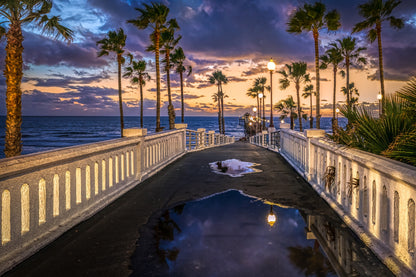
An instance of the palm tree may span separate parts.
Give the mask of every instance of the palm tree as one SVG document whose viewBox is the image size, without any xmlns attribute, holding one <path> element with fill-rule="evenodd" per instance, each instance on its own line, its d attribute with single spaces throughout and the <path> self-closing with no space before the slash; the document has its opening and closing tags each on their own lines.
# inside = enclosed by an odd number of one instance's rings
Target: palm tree
<svg viewBox="0 0 416 277">
<path fill-rule="evenodd" d="M 363 4 L 359 5 L 359 14 L 365 18 L 365 20 L 356 24 L 353 29 L 353 32 L 358 32 L 366 29 L 370 29 L 368 32 L 368 38 L 372 43 L 377 39 L 378 44 L 379 64 L 379 69 L 382 100 L 383 98 L 382 108 L 384 114 L 384 102 L 385 96 L 384 79 L 383 56 L 382 51 L 381 32 L 381 28 L 382 22 L 387 21 L 389 22 L 391 27 L 398 29 L 403 28 L 404 24 L 403 19 L 391 16 L 392 11 L 402 2 L 399 0 L 388 0 L 384 2 L 383 0 L 369 0 L 368 2 Z"/>
<path fill-rule="evenodd" d="M 218 115 L 219 119 L 219 129 L 221 134 L 225 134 L 225 130 L 224 109 L 223 111 L 224 106 L 223 102 L 224 94 L 222 88 L 222 84 L 227 84 L 228 80 L 226 76 L 222 73 L 222 71 L 217 70 L 210 76 L 209 77 L 209 82 L 212 84 L 216 84 L 218 89 L 218 91 L 215 96 L 218 102 L 219 111 Z"/>
<path fill-rule="evenodd" d="M 161 31 L 165 28 L 164 25 L 166 23 L 169 10 L 165 5 L 158 3 L 152 3 L 150 4 L 143 3 L 143 8 L 135 8 L 140 14 L 137 19 L 128 20 L 127 22 L 133 24 L 139 29 L 145 29 L 149 27 L 152 28 L 151 41 L 154 41 L 155 51 L 156 75 L 156 83 L 157 87 L 156 98 L 156 133 L 163 130 L 160 125 L 160 106 L 161 102 L 160 83 L 160 65 L 159 61 L 160 39 Z"/>
<path fill-rule="evenodd" d="M 258 97 L 261 92 L 262 96 L 260 99 L 260 106 L 262 113 L 263 114 L 260 113 L 261 122 L 262 130 L 266 129 L 265 128 L 265 113 L 264 100 L 265 96 L 264 89 L 266 88 L 265 83 L 266 85 L 267 79 L 264 77 L 260 77 L 256 78 L 253 85 L 254 87 L 257 92 L 257 95 Z"/>
<path fill-rule="evenodd" d="M 283 76 L 279 81 L 281 85 L 281 89 L 285 89 L 290 86 L 290 82 L 293 82 L 295 85 L 297 95 L 297 99 L 298 115 L 300 132 L 303 132 L 302 123 L 301 111 L 300 94 L 300 87 L 301 83 L 305 83 L 310 82 L 309 74 L 306 73 L 307 68 L 307 64 L 304 62 L 295 62 L 290 65 L 286 64 L 285 66 L 287 70 L 283 69 L 277 72 Z"/>
<path fill-rule="evenodd" d="M 140 127 L 143 128 L 143 86 L 147 83 L 145 82 L 151 79 L 150 75 L 146 72 L 146 63 L 144 60 L 134 61 L 136 60 L 131 60 L 130 66 L 126 67 L 126 72 L 123 76 L 123 77 L 127 77 L 131 79 L 131 83 L 134 84 L 139 84 L 140 92 Z"/>
<path fill-rule="evenodd" d="M 331 31 L 339 30 L 340 24 L 340 16 L 338 12 L 334 10 L 325 14 L 326 10 L 325 4 L 316 1 L 314 5 L 304 3 L 303 8 L 299 7 L 294 14 L 290 17 L 288 24 L 287 22 L 288 27 L 287 31 L 290 33 L 300 34 L 303 32 L 312 32 L 314 40 L 315 50 L 315 59 L 316 81 L 316 108 L 317 128 L 320 129 L 320 85 L 319 62 L 319 31 L 325 28 Z"/>
<path fill-rule="evenodd" d="M 179 36 L 175 39 L 174 33 L 176 29 L 180 29 L 175 19 L 169 20 L 167 28 L 161 33 L 161 42 L 160 40 L 161 48 L 160 53 L 165 55 L 164 63 L 165 63 L 166 78 L 168 94 L 168 101 L 169 129 L 174 129 L 175 121 L 175 112 L 174 107 L 172 103 L 171 91 L 170 82 L 170 70 L 171 68 L 170 53 L 175 47 L 179 41 L 183 37 Z"/>
<path fill-rule="evenodd" d="M 22 26 L 28 25 L 33 23 L 45 33 L 53 36 L 56 38 L 62 38 L 68 42 L 72 41 L 73 32 L 68 28 L 60 24 L 60 17 L 56 16 L 48 17 L 47 15 L 51 10 L 53 4 L 51 0 L 11 0 L 0 2 L 0 13 L 2 24 L 9 24 L 6 29 L 0 25 L 0 38 L 5 36 L 7 41 L 4 73 L 6 80 L 6 110 L 7 108 L 5 139 L 5 147 L 4 152 L 6 157 L 19 156 L 22 150 L 21 133 L 22 116 L 21 111 L 22 107 L 21 102 L 22 98 L 21 83 L 23 75 L 23 41 Z"/>
<path fill-rule="evenodd" d="M 257 110 L 260 115 L 260 103 L 258 95 L 259 97 L 259 92 L 258 87 L 254 86 L 251 88 L 249 88 L 246 94 L 248 96 L 252 98 L 256 98 L 257 106 Z M 257 117 L 256 119 L 256 124 L 255 129 L 257 133 Z"/>
<path fill-rule="evenodd" d="M 350 101 L 350 103 L 351 107 L 358 103 L 358 97 L 359 95 L 358 90 L 355 86 L 354 82 L 352 82 L 351 84 L 350 82 L 348 89 L 346 87 L 342 87 L 341 90 L 341 92 L 345 95 L 349 95 Z M 355 94 L 357 97 L 352 96 Z"/>
<path fill-rule="evenodd" d="M 100 45 L 100 50 L 98 53 L 98 58 L 105 55 L 107 56 L 110 52 L 114 52 L 116 55 L 118 67 L 118 84 L 119 104 L 120 120 L 121 136 L 123 136 L 124 123 L 123 108 L 122 96 L 121 77 L 121 65 L 125 63 L 125 58 L 123 57 L 126 38 L 127 37 L 124 33 L 123 29 L 121 28 L 117 31 L 109 31 L 107 35 L 103 40 L 97 41 L 97 45 Z"/>
<path fill-rule="evenodd" d="M 192 72 L 192 68 L 191 66 L 185 67 L 183 63 L 185 62 L 186 56 L 185 56 L 182 48 L 180 47 L 179 47 L 175 49 L 173 53 L 171 53 L 171 60 L 173 65 L 174 63 L 176 74 L 177 72 L 180 76 L 181 94 L 181 123 L 184 123 L 184 99 L 183 80 L 183 73 L 186 72 L 188 77 Z"/>
<path fill-rule="evenodd" d="M 281 121 L 282 120 L 287 117 L 291 118 L 290 119 L 290 127 L 293 131 L 294 127 L 294 119 L 298 117 L 295 111 L 296 107 L 296 103 L 294 101 L 292 96 L 289 96 L 288 98 L 280 100 L 279 102 L 275 104 L 274 108 L 278 111 L 283 113 L 280 117 Z"/>
<path fill-rule="evenodd" d="M 339 48 L 337 47 L 332 47 L 328 49 L 327 49 L 325 53 L 326 54 L 320 57 L 320 58 L 322 62 L 320 67 L 321 69 L 325 69 L 327 68 L 329 64 L 331 64 L 333 68 L 333 76 L 334 80 L 333 93 L 333 107 L 332 128 L 334 133 L 335 128 L 338 124 L 336 116 L 336 85 L 337 73 L 339 64 L 343 61 L 343 57 Z M 345 72 L 341 70 L 342 74 Z"/>
<path fill-rule="evenodd" d="M 311 84 L 304 86 L 304 91 L 302 95 L 305 99 L 309 97 L 310 97 L 310 129 L 314 128 L 313 127 L 313 96 L 317 94 L 313 91 L 313 85 Z"/>
<path fill-rule="evenodd" d="M 362 47 L 357 47 L 356 38 L 349 36 L 342 39 L 337 39 L 335 43 L 329 44 L 334 48 L 340 51 L 342 56 L 344 60 L 344 65 L 346 69 L 346 88 L 350 88 L 349 75 L 349 70 L 351 65 L 357 65 L 361 64 L 366 65 L 367 61 L 365 57 L 361 56 L 361 52 L 368 48 Z M 350 91 L 347 95 L 347 108 L 351 108 L 350 98 L 352 93 Z"/>
</svg>

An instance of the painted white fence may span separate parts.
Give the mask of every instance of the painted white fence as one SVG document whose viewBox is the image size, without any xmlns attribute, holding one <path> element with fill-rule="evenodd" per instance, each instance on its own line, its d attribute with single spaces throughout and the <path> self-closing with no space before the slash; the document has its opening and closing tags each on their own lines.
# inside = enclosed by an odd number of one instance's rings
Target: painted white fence
<svg viewBox="0 0 416 277">
<path fill-rule="evenodd" d="M 146 132 L 133 134 L 134 136 L 45 152 L 0 160 L 0 268 L 0 275 L 50 242 L 75 225 L 91 216 L 148 177 L 183 155 L 187 152 L 186 142 L 192 140 L 185 135 L 197 132 L 184 129 L 180 129 L 145 136 Z M 234 138 L 224 137 L 220 139 L 199 141 L 195 144 L 198 149 L 217 146 L 234 142 Z M 208 132 L 210 136 L 218 137 L 213 133 Z"/>
<path fill-rule="evenodd" d="M 416 167 L 412 166 L 376 155 L 336 144 L 329 140 L 324 138 L 325 134 L 323 130 L 306 130 L 303 134 L 289 129 L 281 129 L 280 136 L 280 153 L 313 187 L 357 234 L 379 257 L 390 269 L 395 274 L 399 276 L 416 276 L 415 235 Z M 333 177 L 333 182 L 331 182 L 331 174 L 326 174 L 331 170 L 335 170 Z M 329 177 L 327 183 L 325 177 Z"/>
</svg>

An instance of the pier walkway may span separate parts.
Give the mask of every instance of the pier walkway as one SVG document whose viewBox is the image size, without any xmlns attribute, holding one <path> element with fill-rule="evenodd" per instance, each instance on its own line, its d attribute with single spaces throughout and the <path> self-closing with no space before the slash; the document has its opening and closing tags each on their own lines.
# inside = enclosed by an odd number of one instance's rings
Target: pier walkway
<svg viewBox="0 0 416 277">
<path fill-rule="evenodd" d="M 77 225 L 37 253 L 4 275 L 7 276 L 130 276 L 134 270 L 132 260 L 142 228 L 151 218 L 178 204 L 197 199 L 230 189 L 242 190 L 245 194 L 255 196 L 282 205 L 300 209 L 306 214 L 308 226 L 318 231 L 323 229 L 328 220 L 333 220 L 332 227 L 336 240 L 344 240 L 338 244 L 344 248 L 341 255 L 327 253 L 328 258 L 334 263 L 333 267 L 340 276 L 358 273 L 361 277 L 376 271 L 378 275 L 386 270 L 384 266 L 368 256 L 368 250 L 353 235 L 305 180 L 277 153 L 243 142 L 236 143 L 186 154 L 151 177 L 142 182 L 89 219 Z M 208 163 L 232 158 L 260 164 L 257 168 L 263 171 L 236 178 L 212 173 Z M 318 216 L 322 216 L 320 227 Z M 320 244 L 325 248 L 324 241 Z"/>
</svg>

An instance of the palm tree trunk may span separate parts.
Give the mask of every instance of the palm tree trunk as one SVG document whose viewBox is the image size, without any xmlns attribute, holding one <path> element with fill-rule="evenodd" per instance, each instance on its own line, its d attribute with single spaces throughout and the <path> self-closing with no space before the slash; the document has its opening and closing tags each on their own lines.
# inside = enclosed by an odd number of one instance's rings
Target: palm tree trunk
<svg viewBox="0 0 416 277">
<path fill-rule="evenodd" d="M 318 30 L 313 29 L 313 33 L 315 48 L 315 60 L 316 80 L 316 125 L 317 129 L 320 129 L 320 117 L 321 119 L 320 110 L 320 82 L 319 63 L 319 44 L 318 46 L 319 39 L 319 35 Z"/>
<path fill-rule="evenodd" d="M 335 65 L 333 69 L 334 76 L 334 80 L 333 95 L 333 110 L 332 125 L 333 135 L 335 132 L 335 128 L 338 124 L 336 117 L 336 84 L 336 80 L 337 68 Z"/>
<path fill-rule="evenodd" d="M 263 117 L 262 122 L 263 120 L 262 125 L 262 129 L 264 130 L 266 129 L 265 114 L 265 97 L 263 96 L 262 100 L 263 104 L 262 107 Z M 264 91 L 263 94 L 264 96 Z"/>
<path fill-rule="evenodd" d="M 155 29 L 155 53 L 156 73 L 156 83 L 157 87 L 156 100 L 156 132 L 159 132 L 163 130 L 160 125 L 160 108 L 161 102 L 160 81 L 160 71 L 159 52 L 159 48 L 160 34 L 159 29 Z"/>
<path fill-rule="evenodd" d="M 218 84 L 217 102 L 218 104 L 218 119 L 219 131 L 220 135 L 222 131 L 222 125 L 221 127 L 222 122 L 221 117 L 222 113 L 221 112 L 221 105 L 220 88 L 220 84 Z"/>
<path fill-rule="evenodd" d="M 181 123 L 184 123 L 184 100 L 183 83 L 183 73 L 184 72 L 180 71 L 180 77 L 181 93 Z"/>
<path fill-rule="evenodd" d="M 298 112 L 299 128 L 300 132 L 304 131 L 303 130 L 302 122 L 301 109 L 300 96 L 299 89 L 300 91 L 300 86 L 298 82 L 297 81 L 296 86 L 297 100 Z"/>
<path fill-rule="evenodd" d="M 290 129 L 293 130 L 294 128 L 294 118 L 292 109 L 291 107 L 290 116 Z"/>
<path fill-rule="evenodd" d="M 256 134 L 258 131 L 258 127 L 259 123 L 258 118 L 261 118 L 261 113 L 259 100 L 258 93 L 257 94 L 256 98 L 257 102 L 257 111 L 256 126 Z"/>
<path fill-rule="evenodd" d="M 4 152 L 6 157 L 11 157 L 20 155 L 22 149 L 21 136 L 21 132 L 22 116 L 21 111 L 22 107 L 21 100 L 22 96 L 21 87 L 21 82 L 23 75 L 22 67 L 23 65 L 23 61 L 22 57 L 23 49 L 22 43 L 24 39 L 22 33 L 20 22 L 12 22 L 9 30 L 6 35 L 7 39 L 5 64 L 6 64 L 4 72 L 6 79 L 6 83 L 7 87 L 6 92 L 6 102 L 7 114 L 6 121 L 5 144 Z"/>
<path fill-rule="evenodd" d="M 122 62 L 121 61 L 122 57 L 121 54 L 119 54 L 117 55 L 118 67 L 118 83 L 119 101 L 119 105 L 120 119 L 121 137 L 123 137 L 124 124 L 123 107 L 122 97 L 121 78 L 121 66 Z"/>
<path fill-rule="evenodd" d="M 141 75 L 139 79 L 140 89 L 140 125 L 142 129 L 143 127 L 143 90 L 142 86 L 144 85 L 142 85 L 143 79 L 142 81 L 142 77 Z"/>
<path fill-rule="evenodd" d="M 170 60 L 169 51 L 167 48 L 166 51 L 167 49 L 165 58 L 166 60 L 166 72 L 167 82 L 168 96 L 168 100 L 169 104 L 168 105 L 169 125 L 169 129 L 171 130 L 175 128 L 174 126 L 175 124 L 175 112 L 174 107 L 172 103 L 171 91 L 170 84 Z"/>
<path fill-rule="evenodd" d="M 351 104 L 350 101 L 351 103 L 349 88 L 349 67 L 350 65 L 349 58 L 347 55 L 346 60 L 346 83 L 347 99 L 347 108 L 349 109 L 351 108 Z"/>
<path fill-rule="evenodd" d="M 225 134 L 225 125 L 224 110 L 224 96 L 222 91 L 222 87 L 221 89 L 221 112 L 222 128 L 222 134 Z"/>
<path fill-rule="evenodd" d="M 378 22 L 376 24 L 376 29 L 378 42 L 379 62 L 380 80 L 381 88 L 381 92 L 382 100 L 381 98 L 382 108 L 382 114 L 384 114 L 385 110 L 385 96 L 384 79 L 384 75 L 383 58 L 382 51 L 381 32 L 381 24 L 382 23 Z"/>
<path fill-rule="evenodd" d="M 311 91 L 310 98 L 310 129 L 314 128 L 313 127 L 313 95 Z"/>
</svg>

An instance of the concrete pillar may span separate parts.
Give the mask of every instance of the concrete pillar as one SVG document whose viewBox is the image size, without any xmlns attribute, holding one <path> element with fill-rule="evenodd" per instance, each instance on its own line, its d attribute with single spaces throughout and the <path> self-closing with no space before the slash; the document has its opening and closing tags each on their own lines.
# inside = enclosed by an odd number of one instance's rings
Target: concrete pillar
<svg viewBox="0 0 416 277">
<path fill-rule="evenodd" d="M 312 178 L 314 169 L 313 167 L 315 163 L 314 162 L 315 158 L 314 152 L 311 145 L 311 139 L 316 138 L 320 138 L 325 136 L 325 131 L 320 129 L 306 129 L 308 130 L 304 130 L 304 135 L 305 135 L 307 139 L 306 152 L 306 161 L 305 174 L 309 182 Z"/>
<path fill-rule="evenodd" d="M 212 131 L 208 131 L 209 145 L 211 148 L 215 143 L 215 131 L 211 130 Z"/>
<path fill-rule="evenodd" d="M 206 129 L 202 128 L 198 128 L 197 131 L 197 148 L 204 148 L 205 146 L 205 133 Z"/>
</svg>

